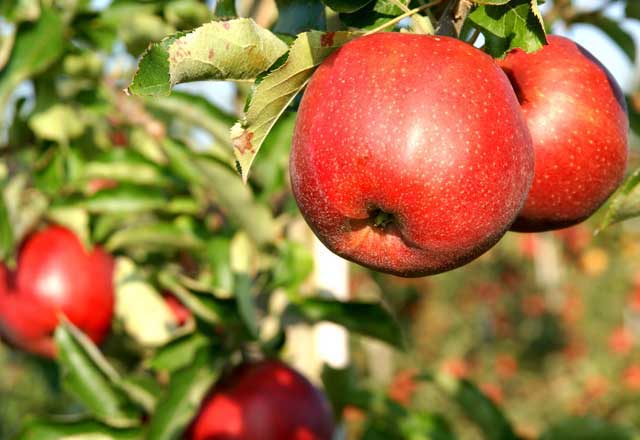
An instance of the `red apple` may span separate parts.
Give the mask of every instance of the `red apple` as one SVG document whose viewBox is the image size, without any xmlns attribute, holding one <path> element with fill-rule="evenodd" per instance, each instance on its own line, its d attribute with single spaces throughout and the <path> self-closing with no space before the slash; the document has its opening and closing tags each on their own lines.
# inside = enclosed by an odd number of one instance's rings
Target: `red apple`
<svg viewBox="0 0 640 440">
<path fill-rule="evenodd" d="M 234 370 L 214 388 L 203 404 L 200 411 L 189 430 L 187 438 L 193 440 L 331 440 L 333 432 L 333 418 L 328 402 L 321 392 L 314 387 L 308 380 L 282 362 L 273 359 L 252 364 L 244 364 Z"/>
<path fill-rule="evenodd" d="M 37 232 L 24 242 L 19 253 L 16 272 L 9 272 L 4 266 L 0 266 L 0 334 L 17 347 L 38 354 L 50 357 L 55 356 L 55 346 L 52 336 L 59 321 L 59 314 L 63 314 L 75 325 L 83 331 L 96 343 L 101 342 L 109 331 L 114 307 L 114 293 L 112 279 L 113 259 L 98 247 L 88 252 L 74 233 L 61 227 L 53 226 Z"/>
<path fill-rule="evenodd" d="M 489 56 L 458 39 L 395 33 L 380 33 L 352 40 L 327 58 L 312 76 L 300 105 L 291 149 L 290 172 L 293 192 L 302 214 L 320 240 L 338 255 L 376 270 L 403 276 L 420 276 L 449 270 L 473 260 L 494 245 L 511 225 L 525 200 L 533 174 L 533 153 L 530 137 L 516 97 L 506 76 Z"/>
<path fill-rule="evenodd" d="M 536 52 L 528 54 L 518 49 L 511 52 L 500 64 L 508 75 L 519 98 L 533 141 L 535 153 L 535 172 L 533 184 L 524 207 L 512 227 L 514 231 L 533 232 L 563 228 L 583 221 L 602 205 L 623 180 L 628 154 L 628 119 L 623 94 L 610 73 L 587 50 L 568 39 L 550 35 L 549 44 Z"/>
<path fill-rule="evenodd" d="M 180 326 L 184 325 L 192 316 L 191 311 L 177 298 L 173 294 L 164 292 L 163 295 L 166 304 L 171 311 L 175 319 L 176 324 Z"/>
</svg>

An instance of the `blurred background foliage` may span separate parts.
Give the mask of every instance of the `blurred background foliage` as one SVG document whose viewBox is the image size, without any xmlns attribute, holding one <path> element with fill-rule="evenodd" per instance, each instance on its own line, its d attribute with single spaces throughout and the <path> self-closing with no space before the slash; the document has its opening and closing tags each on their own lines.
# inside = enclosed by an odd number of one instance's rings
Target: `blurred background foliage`
<svg viewBox="0 0 640 440">
<path fill-rule="evenodd" d="M 268 316 L 274 303 L 272 292 L 282 289 L 295 300 L 311 270 L 311 258 L 286 178 L 293 113 L 286 114 L 266 140 L 246 188 L 235 173 L 228 134 L 249 90 L 246 86 L 204 93 L 219 96 L 217 105 L 201 96 L 203 88 L 186 87 L 166 98 L 141 99 L 124 96 L 140 55 L 150 42 L 234 12 L 233 2 L 164 1 L 4 0 L 0 6 L 0 126 L 0 221 L 0 255 L 11 264 L 16 245 L 35 225 L 48 221 L 69 226 L 88 243 L 100 243 L 120 258 L 119 266 L 140 276 L 148 299 L 139 303 L 120 285 L 117 321 L 103 352 L 121 370 L 144 376 L 142 365 L 155 365 L 162 384 L 162 370 L 178 369 L 155 350 L 194 335 L 216 320 L 179 327 L 162 302 L 160 292 L 192 286 L 179 298 L 189 300 L 195 289 L 188 281 L 176 282 L 176 273 L 206 282 L 224 296 L 242 286 L 242 272 L 260 282 L 254 306 L 242 302 L 228 318 L 265 351 L 282 349 L 281 328 L 269 334 L 253 315 Z M 557 232 L 533 235 L 510 234 L 477 262 L 452 272 L 424 279 L 404 280 L 352 267 L 351 293 L 353 300 L 381 301 L 396 316 L 413 348 L 405 352 L 366 338 L 351 338 L 353 361 L 350 371 L 324 371 L 324 383 L 337 411 L 345 419 L 347 438 L 359 438 L 364 432 L 385 432 L 388 420 L 399 421 L 402 432 L 448 432 L 442 413 L 462 438 L 507 438 L 492 407 L 475 400 L 475 388 L 451 390 L 436 377 L 440 373 L 471 381 L 503 411 L 523 438 L 535 438 L 552 425 L 547 438 L 564 438 L 561 433 L 602 427 L 602 438 L 630 438 L 625 430 L 640 431 L 640 222 L 632 220 L 594 235 L 603 215 L 580 226 Z M 84 414 L 84 409 L 61 389 L 58 365 L 0 345 L 0 439 L 14 438 L 30 417 Z M 549 29 L 565 32 L 576 26 L 590 26 L 619 47 L 631 64 L 636 64 L 638 32 L 632 35 L 640 14 L 637 1 L 573 2 L 569 0 L 548 0 L 542 9 Z M 278 26 L 276 4 L 268 1 L 241 1 L 236 10 L 265 26 Z M 633 129 L 640 130 L 640 91 L 636 75 L 625 84 Z M 391 333 L 380 335 L 379 322 L 365 325 L 359 332 L 397 343 Z M 639 166 L 638 137 L 632 133 L 631 170 Z M 289 1 L 277 1 L 288 20 L 296 14 Z M 356 404 L 367 389 L 368 412 Z M 149 317 L 149 306 L 159 312 Z"/>
</svg>

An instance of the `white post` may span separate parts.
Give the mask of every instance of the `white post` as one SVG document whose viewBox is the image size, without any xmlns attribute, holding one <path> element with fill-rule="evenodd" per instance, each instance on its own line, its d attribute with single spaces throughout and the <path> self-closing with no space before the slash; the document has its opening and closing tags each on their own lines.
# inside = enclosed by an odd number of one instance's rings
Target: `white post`
<svg viewBox="0 0 640 440">
<path fill-rule="evenodd" d="M 329 251 L 315 236 L 313 246 L 315 265 L 314 281 L 317 289 L 324 295 L 341 300 L 349 300 L 349 267 L 347 261 Z M 345 328 L 333 323 L 323 322 L 316 325 L 314 333 L 317 359 L 333 368 L 344 368 L 349 364 L 348 334 Z"/>
</svg>

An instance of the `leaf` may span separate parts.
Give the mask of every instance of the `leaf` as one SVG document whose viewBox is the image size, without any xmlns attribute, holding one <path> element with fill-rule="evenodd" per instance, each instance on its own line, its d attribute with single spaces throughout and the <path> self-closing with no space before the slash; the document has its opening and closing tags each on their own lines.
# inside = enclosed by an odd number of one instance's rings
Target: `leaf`
<svg viewBox="0 0 640 440">
<path fill-rule="evenodd" d="M 258 331 L 259 333 L 257 311 L 252 292 L 252 278 L 245 273 L 237 274 L 236 275 L 234 283 L 234 291 L 237 302 L 239 313 L 248 329 L 250 334 L 254 339 L 258 337 Z"/>
<path fill-rule="evenodd" d="M 116 260 L 114 279 L 116 299 L 115 317 L 121 322 L 126 332 L 141 345 L 152 347 L 161 346 L 171 340 L 175 332 L 177 325 L 174 315 L 163 298 L 144 278 L 133 261 L 125 257 L 121 257 Z"/>
<path fill-rule="evenodd" d="M 313 257 L 307 247 L 299 243 L 286 241 L 273 268 L 273 273 L 272 288 L 280 287 L 291 288 L 295 288 L 307 279 L 313 271 L 314 263 Z"/>
<path fill-rule="evenodd" d="M 541 48 L 546 42 L 546 36 L 543 22 L 539 12 L 536 0 L 513 0 L 503 5 L 479 5 L 468 15 L 468 20 L 481 30 L 485 38 L 485 51 L 496 58 L 501 58 L 509 51 L 516 48 L 520 48 L 527 52 L 532 52 Z"/>
<path fill-rule="evenodd" d="M 605 213 L 604 217 L 598 229 L 599 231 L 613 224 L 629 219 L 640 216 L 640 167 L 630 175 L 610 201 Z"/>
<path fill-rule="evenodd" d="M 87 407 L 95 417 L 115 427 L 130 427 L 138 424 L 140 414 L 134 408 L 123 392 L 113 384 L 119 380 L 118 374 L 101 355 L 99 351 L 87 337 L 67 321 L 63 320 L 55 332 L 55 339 L 58 350 L 58 360 L 62 368 L 62 378 L 65 389 L 73 395 Z"/>
<path fill-rule="evenodd" d="M 89 216 L 86 210 L 77 207 L 60 205 L 62 206 L 54 206 L 50 207 L 46 214 L 48 219 L 53 223 L 64 226 L 74 232 L 85 246 L 90 248 L 91 244 L 89 233 Z"/>
<path fill-rule="evenodd" d="M 107 154 L 95 160 L 85 163 L 82 172 L 82 179 L 86 181 L 90 181 L 94 179 L 109 179 L 141 185 L 151 185 L 157 187 L 168 187 L 173 183 L 172 179 L 164 173 L 162 169 L 155 164 L 151 163 L 145 159 L 139 154 L 128 149 L 113 149 Z"/>
<path fill-rule="evenodd" d="M 231 136 L 240 174 L 246 183 L 248 177 L 248 173 L 252 163 L 267 135 L 280 116 L 295 96 L 305 85 L 318 65 L 337 48 L 361 34 L 348 32 L 333 32 L 327 33 L 315 31 L 300 34 L 294 42 L 289 52 L 288 58 L 281 65 L 261 79 L 254 90 L 247 110 L 242 120 L 234 125 L 231 130 Z"/>
<path fill-rule="evenodd" d="M 389 0 L 377 0 L 366 5 L 366 6 L 352 13 L 340 13 L 340 20 L 349 27 L 364 29 L 373 29 L 389 21 L 402 14 L 403 11 L 393 2 Z"/>
<path fill-rule="evenodd" d="M 79 113 L 70 106 L 61 104 L 55 104 L 47 109 L 37 113 L 32 116 L 29 121 L 29 125 L 36 135 L 41 139 L 54 141 L 62 145 L 68 145 L 69 141 L 82 135 L 85 129 L 85 125 Z"/>
<path fill-rule="evenodd" d="M 627 0 L 626 9 L 625 8 L 625 13 L 627 17 L 640 20 L 640 4 L 638 1 L 634 0 Z"/>
<path fill-rule="evenodd" d="M 168 248 L 172 250 L 179 249 L 198 249 L 204 246 L 204 242 L 192 231 L 174 223 L 158 221 L 151 223 L 146 223 L 130 226 L 120 229 L 113 233 L 106 243 L 105 248 L 111 251 L 127 248 L 134 249 L 141 248 L 165 250 Z"/>
<path fill-rule="evenodd" d="M 606 421 L 587 416 L 583 417 L 575 417 L 567 419 L 555 424 L 549 428 L 540 436 L 539 440 L 570 440 L 574 439 L 587 440 L 630 440 L 634 438 L 631 432 L 623 427 L 614 425 Z"/>
<path fill-rule="evenodd" d="M 64 26 L 59 16 L 49 8 L 43 8 L 38 21 L 33 24 L 25 24 L 20 26 L 9 61 L 5 67 L 0 70 L 0 109 L 6 108 L 8 98 L 18 84 L 24 80 L 46 70 L 53 62 L 61 56 L 66 40 L 64 36 Z"/>
<path fill-rule="evenodd" d="M 362 8 L 374 0 L 323 0 L 323 2 L 330 8 L 337 12 L 345 13 L 349 13 L 354 12 Z"/>
<path fill-rule="evenodd" d="M 192 333 L 180 337 L 163 346 L 159 347 L 154 356 L 149 362 L 151 367 L 156 370 L 164 370 L 172 373 L 191 364 L 199 350 L 206 346 L 210 346 L 213 341 L 200 333 Z"/>
<path fill-rule="evenodd" d="M 490 440 L 521 440 L 516 434 L 511 424 L 505 416 L 492 400 L 487 397 L 471 382 L 463 379 L 458 379 L 448 375 L 439 375 L 435 378 L 435 382 L 453 398 L 460 407 L 466 416 L 479 427 L 485 439 Z"/>
<path fill-rule="evenodd" d="M 216 3 L 215 15 L 219 17 L 227 18 L 232 17 L 237 17 L 236 6 L 236 0 L 218 0 Z"/>
<path fill-rule="evenodd" d="M 142 436 L 142 430 L 139 428 L 128 428 L 122 429 L 114 428 L 96 421 L 90 420 L 84 420 L 67 422 L 61 421 L 51 421 L 36 420 L 27 423 L 23 431 L 16 440 L 77 440 L 81 438 L 96 440 L 139 440 Z"/>
<path fill-rule="evenodd" d="M 187 288 L 179 281 L 177 276 L 166 270 L 158 273 L 158 281 L 162 287 L 170 292 L 178 298 L 196 317 L 205 322 L 212 325 L 217 325 L 234 326 L 240 318 L 237 313 L 237 307 L 234 299 L 224 299 L 218 298 L 208 292 L 198 292 Z"/>
<path fill-rule="evenodd" d="M 376 303 L 351 301 L 345 302 L 335 300 L 314 298 L 303 298 L 295 300 L 290 307 L 312 322 L 329 321 L 343 326 L 352 332 L 380 340 L 399 348 L 405 348 L 405 341 L 401 330 L 396 320 L 380 305 Z"/>
<path fill-rule="evenodd" d="M 13 252 L 14 248 L 13 230 L 9 213 L 2 192 L 0 192 L 0 261 L 6 261 Z"/>
<path fill-rule="evenodd" d="M 204 348 L 196 356 L 190 365 L 174 374 L 171 378 L 168 390 L 161 400 L 149 424 L 148 438 L 156 440 L 172 440 L 181 438 L 184 430 L 196 414 L 205 395 L 219 376 L 221 369 L 221 361 L 213 358 Z"/>
<path fill-rule="evenodd" d="M 131 93 L 141 95 L 168 95 L 172 87 L 179 83 L 202 80 L 252 80 L 268 68 L 287 51 L 287 45 L 269 31 L 256 25 L 251 19 L 242 18 L 228 21 L 208 23 L 187 34 L 178 34 L 151 46 L 143 56 L 139 64 L 139 68 L 129 89 Z"/>
<path fill-rule="evenodd" d="M 27 187 L 29 177 L 25 174 L 19 174 L 12 177 L 2 191 L 6 209 L 7 209 L 11 225 L 14 243 L 20 243 L 26 234 L 28 234 L 38 223 L 46 211 L 48 204 L 47 198 L 37 190 Z"/>
<path fill-rule="evenodd" d="M 166 206 L 167 202 L 166 196 L 160 191 L 140 187 L 123 185 L 119 185 L 116 187 L 102 190 L 78 202 L 77 206 L 83 207 L 92 213 L 137 213 L 155 210 L 159 210 Z"/>
<path fill-rule="evenodd" d="M 276 0 L 278 12 L 278 18 L 272 31 L 282 34 L 295 35 L 310 30 L 326 30 L 326 25 L 325 8 L 320 0 Z"/>
<path fill-rule="evenodd" d="M 233 171 L 218 162 L 201 157 L 197 159 L 198 166 L 203 170 L 210 189 L 215 195 L 217 201 L 234 224 L 245 231 L 256 244 L 263 245 L 273 241 L 277 234 L 276 225 L 269 209 L 264 205 L 256 201 L 250 188 L 244 184 Z"/>
<path fill-rule="evenodd" d="M 636 56 L 636 49 L 635 42 L 632 36 L 620 26 L 620 23 L 596 12 L 597 13 L 579 14 L 573 18 L 572 23 L 587 23 L 597 27 L 601 30 L 619 46 L 631 62 L 634 63 Z"/>
<path fill-rule="evenodd" d="M 223 111 L 203 97 L 197 96 L 182 92 L 174 91 L 170 96 L 164 97 L 156 97 L 145 101 L 147 106 L 152 109 L 163 111 L 172 117 L 179 118 L 190 123 L 197 125 L 207 131 L 220 142 L 229 147 L 229 153 L 232 146 L 229 136 L 229 129 L 235 121 L 235 117 Z"/>
</svg>

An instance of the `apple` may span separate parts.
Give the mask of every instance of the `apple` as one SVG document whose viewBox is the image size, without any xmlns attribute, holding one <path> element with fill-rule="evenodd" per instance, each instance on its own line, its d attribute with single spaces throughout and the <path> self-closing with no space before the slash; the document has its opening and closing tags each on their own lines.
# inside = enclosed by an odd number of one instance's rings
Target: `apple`
<svg viewBox="0 0 640 440">
<path fill-rule="evenodd" d="M 442 272 L 465 264 L 488 250 L 504 235 L 524 203 L 533 175 L 533 149 L 522 111 L 507 77 L 490 57 L 468 44 L 454 38 L 394 33 L 379 33 L 353 40 L 336 51 L 323 62 L 312 76 L 300 104 L 293 137 L 290 159 L 290 176 L 293 193 L 304 218 L 321 241 L 333 252 L 347 259 L 376 270 L 402 276 L 420 276 Z"/>
<path fill-rule="evenodd" d="M 536 232 L 563 228 L 583 221 L 596 211 L 616 189 L 624 177 L 628 153 L 628 119 L 623 95 L 614 78 L 586 49 L 564 37 L 548 36 L 548 45 L 530 54 L 518 49 L 511 52 L 499 63 L 510 79 L 518 97 L 532 137 L 535 154 L 535 166 L 534 181 L 524 206 L 511 229 L 522 232 Z"/>
<path fill-rule="evenodd" d="M 171 311 L 175 319 L 176 324 L 180 326 L 184 325 L 192 316 L 191 311 L 177 298 L 173 294 L 166 292 L 162 294 L 162 295 L 166 304 Z"/>
<path fill-rule="evenodd" d="M 284 440 L 331 440 L 334 427 L 331 409 L 324 395 L 305 378 L 287 365 L 277 360 L 266 360 L 261 362 L 243 364 L 236 368 L 214 387 L 202 405 L 199 413 L 188 430 L 187 438 L 191 440 Z"/>
<path fill-rule="evenodd" d="M 25 240 L 19 252 L 16 270 L 10 271 L 0 264 L 0 334 L 12 344 L 27 351 L 47 357 L 55 357 L 53 334 L 59 321 L 59 314 L 64 315 L 96 343 L 100 343 L 108 333 L 114 310 L 113 265 L 112 257 L 96 246 L 90 251 L 85 249 L 76 235 L 69 230 L 58 226 L 50 226 L 34 234 Z"/>
</svg>

